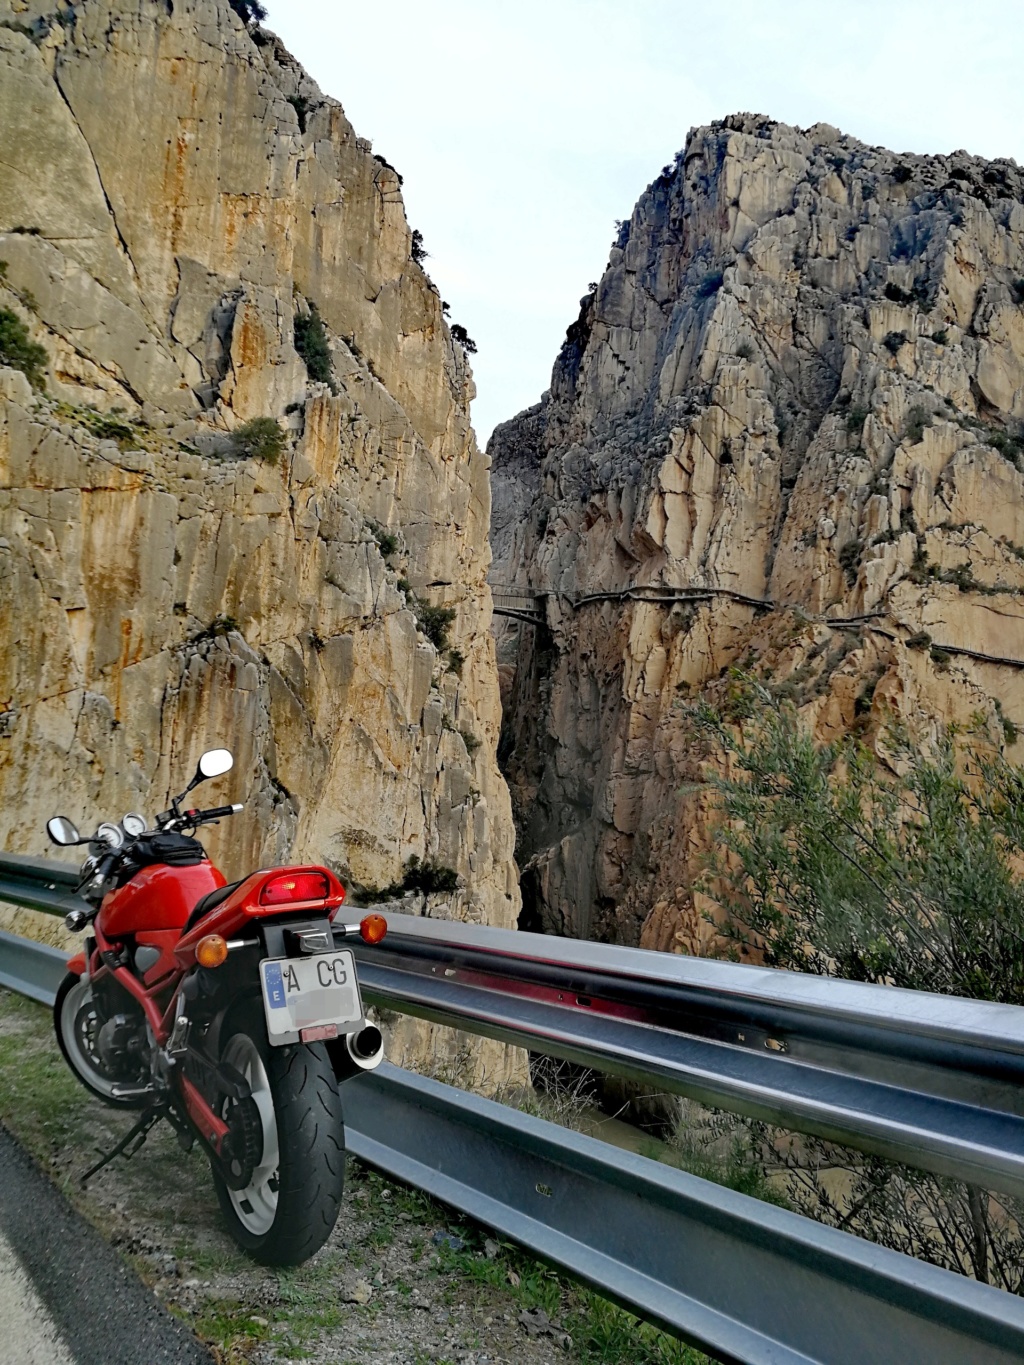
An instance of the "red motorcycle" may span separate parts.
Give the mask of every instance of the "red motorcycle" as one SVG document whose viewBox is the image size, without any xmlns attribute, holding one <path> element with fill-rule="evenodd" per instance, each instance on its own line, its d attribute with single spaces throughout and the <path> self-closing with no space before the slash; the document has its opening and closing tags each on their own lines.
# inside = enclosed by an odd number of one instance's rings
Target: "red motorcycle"
<svg viewBox="0 0 1024 1365">
<path fill-rule="evenodd" d="M 88 840 L 63 816 L 47 821 L 49 838 L 61 846 L 90 845 L 77 892 L 86 902 L 65 917 L 70 930 L 92 929 L 83 952 L 71 959 L 53 1009 L 57 1039 L 66 1060 L 84 1087 L 110 1105 L 143 1112 L 125 1138 L 83 1177 L 87 1179 L 121 1153 L 132 1156 L 158 1121 L 168 1120 L 186 1151 L 198 1140 L 208 1156 L 218 1198 L 234 1240 L 258 1261 L 277 1266 L 299 1264 L 324 1244 L 335 1224 L 342 1196 L 345 1150 L 339 1082 L 379 1064 L 383 1054 L 381 1032 L 365 1020 L 352 952 L 340 945 L 351 936 L 376 944 L 386 935 L 386 920 L 374 913 L 351 925 L 335 922 L 346 892 L 331 870 L 319 866 L 275 867 L 228 884 L 193 835 L 198 828 L 241 811 L 241 805 L 182 810 L 182 803 L 195 786 L 232 768 L 232 755 L 222 748 L 202 754 L 193 781 L 149 829 L 139 814 L 102 824 Z"/>
</svg>

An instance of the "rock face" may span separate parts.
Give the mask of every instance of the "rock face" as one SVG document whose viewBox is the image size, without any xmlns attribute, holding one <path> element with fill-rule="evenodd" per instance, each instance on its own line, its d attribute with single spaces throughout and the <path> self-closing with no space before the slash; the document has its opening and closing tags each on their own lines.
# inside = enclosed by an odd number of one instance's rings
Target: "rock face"
<svg viewBox="0 0 1024 1365">
<path fill-rule="evenodd" d="M 721 699 L 731 665 L 754 668 L 797 704 L 822 738 L 859 728 L 871 736 L 887 708 L 924 726 L 980 714 L 1017 759 L 1016 727 L 1024 718 L 1024 174 L 1010 161 L 890 155 L 820 124 L 804 132 L 745 114 L 692 133 L 683 152 L 650 186 L 619 233 L 599 287 L 582 301 L 541 403 L 494 433 L 493 581 L 541 593 L 548 629 L 504 623 L 498 635 L 508 706 L 502 745 L 519 822 L 525 925 L 690 952 L 705 951 L 712 934 L 689 890 L 709 835 L 704 799 L 685 790 L 701 769 L 686 740 L 679 702 L 707 692 Z"/>
<path fill-rule="evenodd" d="M 450 338 L 436 288 L 412 258 L 399 178 L 269 33 L 247 29 L 224 0 L 85 0 L 70 11 L 38 0 L 0 0 L 0 261 L 0 307 L 16 314 L 47 352 L 46 393 L 34 392 L 18 369 L 0 369 L 0 845 L 24 853 L 45 852 L 44 818 L 58 809 L 82 823 L 136 808 L 151 816 L 187 778 L 201 749 L 224 742 L 236 753 L 235 773 L 210 788 L 211 800 L 245 800 L 246 812 L 206 840 L 228 876 L 284 859 L 324 859 L 356 890 L 399 882 L 410 856 L 455 869 L 461 890 L 433 911 L 509 926 L 519 910 L 509 796 L 494 761 L 500 713 L 487 588 L 488 460 L 478 451 L 467 414 L 474 387 L 463 352 Z M 253 417 L 278 420 L 289 438 L 279 461 L 243 457 L 230 434 Z M 321 320 L 329 348 L 312 381 L 294 343 L 295 318 Z M 494 1047 L 479 1054 L 497 1080 L 513 1054 Z"/>
</svg>

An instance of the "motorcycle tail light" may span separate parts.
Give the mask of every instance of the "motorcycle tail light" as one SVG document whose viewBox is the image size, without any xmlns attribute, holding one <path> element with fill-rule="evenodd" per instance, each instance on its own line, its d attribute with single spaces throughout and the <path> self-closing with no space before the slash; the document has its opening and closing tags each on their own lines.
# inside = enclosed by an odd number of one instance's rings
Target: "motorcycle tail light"
<svg viewBox="0 0 1024 1365">
<path fill-rule="evenodd" d="M 196 946 L 196 959 L 200 966 L 207 968 L 215 968 L 220 966 L 226 959 L 228 955 L 228 945 L 222 936 L 215 934 L 210 934 L 200 939 Z"/>
<path fill-rule="evenodd" d="M 359 928 L 360 935 L 365 942 L 371 945 L 379 943 L 385 936 L 387 932 L 387 922 L 384 916 L 374 913 L 363 918 L 360 923 Z"/>
<path fill-rule="evenodd" d="M 261 890 L 259 899 L 261 905 L 275 905 L 322 900 L 326 899 L 330 893 L 330 885 L 327 877 L 323 872 L 309 871 L 300 871 L 277 875 L 266 882 Z"/>
</svg>

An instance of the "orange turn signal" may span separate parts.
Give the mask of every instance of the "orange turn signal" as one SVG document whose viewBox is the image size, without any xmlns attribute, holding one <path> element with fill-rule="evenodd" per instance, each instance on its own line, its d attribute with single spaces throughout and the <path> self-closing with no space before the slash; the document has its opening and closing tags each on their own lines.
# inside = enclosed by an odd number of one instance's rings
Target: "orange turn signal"
<svg viewBox="0 0 1024 1365">
<path fill-rule="evenodd" d="M 360 923 L 359 928 L 360 935 L 365 942 L 372 945 L 381 942 L 387 933 L 387 922 L 384 916 L 374 913 L 363 918 Z"/>
<path fill-rule="evenodd" d="M 196 959 L 200 966 L 207 968 L 216 968 L 223 964 L 228 955 L 228 944 L 222 936 L 215 934 L 211 934 L 202 938 L 196 946 Z"/>
</svg>

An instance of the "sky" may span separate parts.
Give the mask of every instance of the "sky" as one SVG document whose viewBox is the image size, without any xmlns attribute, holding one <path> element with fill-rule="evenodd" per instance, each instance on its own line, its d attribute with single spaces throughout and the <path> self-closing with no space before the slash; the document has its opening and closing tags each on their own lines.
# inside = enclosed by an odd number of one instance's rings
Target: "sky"
<svg viewBox="0 0 1024 1365">
<path fill-rule="evenodd" d="M 425 267 L 479 349 L 472 362 L 478 393 L 471 412 L 481 446 L 494 426 L 539 400 L 580 299 L 606 266 L 616 219 L 628 218 L 640 193 L 685 142 L 689 128 L 744 110 L 805 127 L 823 120 L 864 141 L 900 152 L 947 152 L 961 148 L 980 156 L 1024 158 L 1024 82 L 1020 78 L 1024 9 L 1019 0 L 760 0 L 437 0 L 265 0 L 271 27 L 327 94 L 339 100 L 356 130 L 403 175 L 406 212 L 430 253 Z"/>
</svg>

